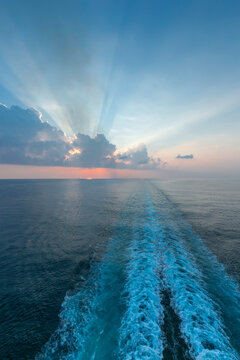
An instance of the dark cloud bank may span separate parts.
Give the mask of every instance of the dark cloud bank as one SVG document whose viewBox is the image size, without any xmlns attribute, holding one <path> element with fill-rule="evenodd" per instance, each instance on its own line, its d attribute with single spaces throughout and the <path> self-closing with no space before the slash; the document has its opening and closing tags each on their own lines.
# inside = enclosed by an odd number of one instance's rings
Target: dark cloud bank
<svg viewBox="0 0 240 360">
<path fill-rule="evenodd" d="M 47 123 L 41 120 L 41 115 L 33 109 L 25 109 L 15 106 L 8 108 L 0 104 L 0 163 L 5 164 L 39 165 L 46 166 L 54 166 L 93 167 L 98 167 L 130 169 L 155 169 L 166 165 L 159 158 L 155 159 L 148 156 L 147 150 L 145 144 L 122 153 L 117 152 L 116 146 L 110 143 L 103 134 L 97 134 L 95 139 L 80 133 L 73 139 L 67 138 L 62 131 L 58 130 Z"/>
</svg>

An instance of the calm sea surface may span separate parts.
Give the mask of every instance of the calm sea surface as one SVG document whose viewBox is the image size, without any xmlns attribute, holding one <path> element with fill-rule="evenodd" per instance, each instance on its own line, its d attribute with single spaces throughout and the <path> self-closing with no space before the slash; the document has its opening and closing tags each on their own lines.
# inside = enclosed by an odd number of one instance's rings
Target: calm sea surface
<svg viewBox="0 0 240 360">
<path fill-rule="evenodd" d="M 184 359 L 211 360 L 231 360 L 240 358 L 240 295 L 238 287 L 240 280 L 240 181 L 204 180 L 150 181 L 130 180 L 2 180 L 0 187 L 0 359 L 22 360 L 29 359 L 140 360 L 180 360 Z"/>
</svg>

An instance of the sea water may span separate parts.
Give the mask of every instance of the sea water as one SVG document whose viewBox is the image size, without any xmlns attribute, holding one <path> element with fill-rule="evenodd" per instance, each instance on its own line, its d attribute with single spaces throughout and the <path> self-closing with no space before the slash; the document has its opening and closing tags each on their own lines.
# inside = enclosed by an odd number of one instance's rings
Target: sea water
<svg viewBox="0 0 240 360">
<path fill-rule="evenodd" d="M 160 181 L 120 180 L 66 181 L 4 181 L 0 183 L 1 248 L 0 258 L 1 294 L 0 307 L 1 323 L 0 332 L 1 342 L 0 359 L 85 359 L 147 360 L 215 359 L 231 360 L 240 358 L 240 315 L 239 268 L 240 232 L 239 227 L 240 187 L 237 181 L 196 180 Z"/>
</svg>

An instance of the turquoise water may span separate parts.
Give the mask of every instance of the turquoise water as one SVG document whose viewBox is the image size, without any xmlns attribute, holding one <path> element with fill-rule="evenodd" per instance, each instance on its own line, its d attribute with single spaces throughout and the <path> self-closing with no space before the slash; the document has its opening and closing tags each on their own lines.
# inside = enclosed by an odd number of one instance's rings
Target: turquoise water
<svg viewBox="0 0 240 360">
<path fill-rule="evenodd" d="M 49 255 L 55 268 L 45 276 L 45 282 L 51 280 L 53 285 L 51 289 L 42 287 L 37 290 L 49 296 L 47 305 L 51 304 L 51 308 L 45 308 L 45 314 L 49 316 L 51 328 L 48 332 L 48 340 L 44 341 L 44 329 L 38 326 L 39 342 L 32 345 L 34 356 L 29 352 L 23 358 L 24 348 L 22 343 L 22 354 L 14 355 L 13 359 L 33 358 L 37 360 L 58 359 L 101 360 L 105 359 L 128 360 L 153 360 L 157 359 L 172 360 L 190 359 L 205 360 L 231 360 L 240 358 L 240 295 L 236 273 L 240 263 L 236 260 L 233 266 L 221 252 L 217 237 L 203 239 L 199 234 L 211 230 L 212 218 L 201 228 L 201 216 L 216 207 L 217 200 L 221 202 L 221 192 L 216 196 L 216 184 L 214 205 L 209 201 L 207 205 L 203 198 L 212 186 L 209 182 L 201 185 L 204 196 L 199 196 L 198 201 L 193 202 L 194 184 L 188 185 L 188 196 L 185 195 L 185 203 L 181 197 L 187 184 L 150 181 L 120 181 L 106 182 L 60 182 L 53 184 L 57 195 L 60 189 L 66 193 L 64 212 L 58 208 L 56 197 L 52 203 L 61 213 L 60 224 L 65 218 L 66 224 L 73 220 L 72 226 L 76 226 L 81 217 L 84 229 L 75 228 L 76 238 L 56 228 L 51 230 L 55 237 L 59 234 L 66 239 L 62 242 L 46 240 L 38 243 L 38 254 L 32 256 L 32 261 L 43 259 L 42 267 L 46 267 L 45 258 Z M 46 196 L 53 183 L 41 183 L 33 185 L 44 198 L 42 204 L 50 202 Z M 19 314 L 17 309 L 13 312 L 10 307 L 11 316 L 22 317 L 22 322 L 31 334 L 31 324 L 26 313 Z M 91 228 L 101 223 L 101 240 L 97 235 L 93 242 Z M 61 283 L 62 277 L 66 283 L 64 287 L 70 289 L 58 293 L 60 298 L 56 300 L 50 298 L 57 295 L 57 290 Z M 199 210 L 199 222 L 190 217 L 197 212 L 194 206 L 205 210 Z M 69 264 L 63 263 L 62 252 L 68 252 Z M 228 196 L 232 207 L 240 205 L 229 196 L 234 190 L 234 186 Z M 42 275 L 39 271 L 32 275 L 32 282 Z M 237 252 L 239 244 L 234 238 L 233 251 Z M 84 237 L 81 244 L 77 239 L 77 233 Z M 224 265 L 219 262 L 219 255 L 226 260 Z M 77 194 L 81 194 L 82 203 L 79 207 L 79 195 L 76 202 Z M 16 326 L 12 333 L 20 328 L 19 323 L 15 322 Z M 225 201 L 226 214 L 231 212 Z M 32 229 L 31 236 L 36 240 L 36 235 Z M 69 287 L 74 272 L 76 277 Z M 237 216 L 236 220 L 235 232 L 238 229 Z M 61 306 L 54 311 L 54 304 Z M 231 243 L 230 237 L 224 241 Z M 71 258 L 76 266 L 71 266 Z M 13 355 L 5 355 L 6 360 Z M 37 306 L 41 306 L 41 297 Z M 109 233 L 102 233 L 108 229 Z M 196 232 L 198 226 L 200 231 Z"/>
</svg>

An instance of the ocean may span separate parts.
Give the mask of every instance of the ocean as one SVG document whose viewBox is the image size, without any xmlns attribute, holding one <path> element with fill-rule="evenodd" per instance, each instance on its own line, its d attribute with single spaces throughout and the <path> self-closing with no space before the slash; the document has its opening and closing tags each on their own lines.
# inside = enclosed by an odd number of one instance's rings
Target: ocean
<svg viewBox="0 0 240 360">
<path fill-rule="evenodd" d="M 41 360 L 156 360 L 233 360 L 240 359 L 240 255 L 240 182 L 236 180 L 115 180 L 0 180 L 0 360 L 25 360 L 30 359 Z"/>
</svg>

